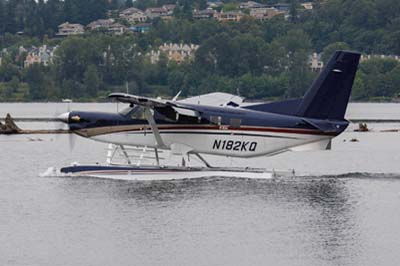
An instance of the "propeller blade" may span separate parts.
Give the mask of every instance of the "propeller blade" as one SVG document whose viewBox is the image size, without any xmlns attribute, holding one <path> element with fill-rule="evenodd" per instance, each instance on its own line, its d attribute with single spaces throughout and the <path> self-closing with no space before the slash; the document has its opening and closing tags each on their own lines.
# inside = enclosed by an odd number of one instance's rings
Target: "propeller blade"
<svg viewBox="0 0 400 266">
<path fill-rule="evenodd" d="M 69 135 L 68 133 L 68 139 L 69 149 L 71 153 L 74 149 L 76 142 L 76 136 L 72 131 Z"/>
</svg>

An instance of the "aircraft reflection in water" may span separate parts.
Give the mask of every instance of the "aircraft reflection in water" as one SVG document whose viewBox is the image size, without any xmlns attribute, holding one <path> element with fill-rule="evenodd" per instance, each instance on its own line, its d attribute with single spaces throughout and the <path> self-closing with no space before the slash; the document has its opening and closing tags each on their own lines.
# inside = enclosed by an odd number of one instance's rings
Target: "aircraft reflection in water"
<svg viewBox="0 0 400 266">
<path fill-rule="evenodd" d="M 354 79 L 359 63 L 360 53 L 345 51 L 337 51 L 311 86 L 303 98 L 278 102 L 245 105 L 241 97 L 225 93 L 211 93 L 181 100 L 177 100 L 178 95 L 171 100 L 155 99 L 114 92 L 109 97 L 123 103 L 128 103 L 129 107 L 117 114 L 110 113 L 73 111 L 59 116 L 60 120 L 68 124 L 70 129 L 78 135 L 98 141 L 118 145 L 143 146 L 154 149 L 158 160 L 158 149 L 169 150 L 174 154 L 186 155 L 191 154 L 198 156 L 208 167 L 209 165 L 200 154 L 208 154 L 246 158 L 259 156 L 272 155 L 292 150 L 300 151 L 305 150 L 329 149 L 332 138 L 343 132 L 350 123 L 344 118 Z"/>
</svg>

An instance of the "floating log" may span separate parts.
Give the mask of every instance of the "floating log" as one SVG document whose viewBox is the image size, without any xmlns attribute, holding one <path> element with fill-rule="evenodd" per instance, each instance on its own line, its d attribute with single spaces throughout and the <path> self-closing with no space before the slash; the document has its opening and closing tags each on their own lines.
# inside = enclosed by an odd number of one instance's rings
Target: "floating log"
<svg viewBox="0 0 400 266">
<path fill-rule="evenodd" d="M 359 127 L 353 131 L 360 132 L 367 132 L 369 131 L 368 127 L 366 123 L 359 123 Z"/>
<path fill-rule="evenodd" d="M 5 119 L 5 121 L 4 125 L 0 123 L 1 129 L 0 127 L 0 132 L 3 134 L 16 134 L 20 132 L 21 130 L 14 122 L 10 114 L 8 112 Z"/>
<path fill-rule="evenodd" d="M 6 116 L 4 124 L 3 125 L 0 121 L 0 134 L 12 135 L 13 134 L 68 134 L 72 132 L 70 130 L 62 129 L 53 129 L 55 130 L 50 129 L 30 130 L 25 130 L 20 128 L 15 124 L 14 120 L 9 113 Z"/>
</svg>

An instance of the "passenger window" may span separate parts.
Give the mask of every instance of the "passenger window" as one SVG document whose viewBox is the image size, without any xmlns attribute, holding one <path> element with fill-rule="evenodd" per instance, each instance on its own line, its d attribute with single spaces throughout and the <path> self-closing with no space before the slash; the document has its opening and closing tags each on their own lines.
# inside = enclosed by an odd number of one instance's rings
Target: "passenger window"
<svg viewBox="0 0 400 266">
<path fill-rule="evenodd" d="M 230 120 L 230 127 L 235 128 L 240 128 L 241 124 L 241 119 L 233 118 L 231 119 Z"/>
<path fill-rule="evenodd" d="M 213 124 L 217 125 L 221 125 L 222 120 L 221 116 L 210 116 L 210 123 Z"/>
</svg>

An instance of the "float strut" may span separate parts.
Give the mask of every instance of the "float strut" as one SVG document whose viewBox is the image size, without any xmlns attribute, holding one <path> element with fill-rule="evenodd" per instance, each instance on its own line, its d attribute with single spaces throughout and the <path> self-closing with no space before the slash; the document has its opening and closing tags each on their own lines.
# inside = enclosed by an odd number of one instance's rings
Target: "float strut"
<svg viewBox="0 0 400 266">
<path fill-rule="evenodd" d="M 160 166 L 159 158 L 158 149 L 156 148 L 154 148 L 156 161 L 158 167 L 159 166 Z"/>
<path fill-rule="evenodd" d="M 193 153 L 209 168 L 213 168 L 200 154 L 196 153 Z"/>
<path fill-rule="evenodd" d="M 119 146 L 121 149 L 123 153 L 126 158 L 128 164 L 131 165 L 131 162 L 128 155 L 126 150 L 125 149 L 123 145 L 119 145 Z"/>
</svg>

